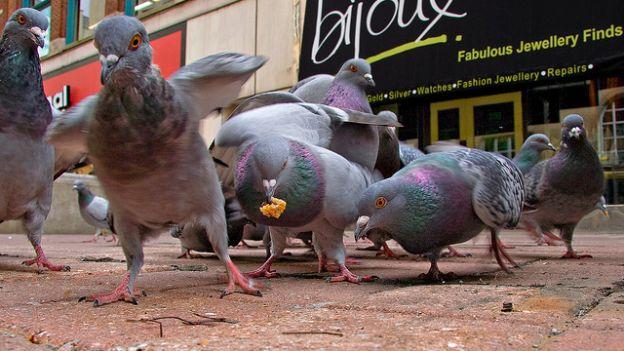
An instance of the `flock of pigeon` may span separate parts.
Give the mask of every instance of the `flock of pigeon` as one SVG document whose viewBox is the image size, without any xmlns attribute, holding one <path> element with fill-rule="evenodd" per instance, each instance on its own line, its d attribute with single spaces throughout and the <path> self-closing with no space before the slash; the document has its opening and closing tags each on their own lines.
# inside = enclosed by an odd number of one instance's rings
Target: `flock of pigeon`
<svg viewBox="0 0 624 351">
<path fill-rule="evenodd" d="M 494 153 L 443 143 L 433 145 L 427 154 L 399 142 L 393 128 L 401 126 L 395 114 L 387 110 L 374 115 L 364 90 L 374 84 L 369 63 L 358 58 L 345 62 L 336 75 L 317 75 L 297 83 L 290 91 L 259 94 L 241 103 L 222 127 L 209 151 L 197 130 L 199 122 L 210 113 L 231 104 L 248 78 L 267 61 L 263 57 L 226 53 L 205 57 L 180 69 L 166 81 L 152 62 L 152 50 L 147 32 L 139 20 L 125 16 L 108 17 L 97 26 L 94 39 L 101 63 L 101 91 L 65 112 L 52 111 L 43 90 L 37 46 L 42 46 L 48 18 L 34 9 L 19 9 L 8 19 L 0 44 L 0 183 L 0 220 L 22 220 L 37 257 L 23 263 L 53 270 L 70 270 L 65 266 L 51 264 L 41 246 L 42 225 L 50 209 L 53 180 L 87 154 L 108 199 L 96 198 L 82 183 L 76 183 L 81 212 L 90 224 L 116 232 L 127 260 L 127 272 L 114 292 L 89 296 L 96 306 L 122 300 L 135 302 L 135 283 L 144 260 L 143 243 L 167 230 L 180 239 L 185 250 L 213 251 L 225 265 L 229 281 L 222 296 L 234 292 L 237 285 L 246 294 L 261 295 L 252 278 L 277 276 L 272 265 L 283 253 L 288 237 L 300 236 L 311 242 L 317 254 L 319 271 L 327 271 L 328 260 L 336 263 L 339 271 L 330 281 L 358 282 L 372 280 L 370 276 L 359 277 L 347 269 L 343 232 L 355 224 L 355 239 L 367 238 L 391 255 L 385 241 L 393 239 L 411 254 L 425 254 L 432 264 L 424 279 L 439 280 L 444 278 L 436 263 L 442 249 L 472 238 L 486 228 L 490 231 L 492 252 L 504 271 L 515 264 L 497 235 L 502 228 L 524 227 L 541 242 L 563 241 L 567 247 L 566 258 L 580 258 L 572 247 L 573 231 L 580 219 L 599 205 L 604 185 L 603 170 L 587 136 L 582 117 L 571 114 L 562 121 L 560 149 L 547 161 L 540 161 L 541 152 L 555 149 L 544 134 L 531 135 L 513 160 Z M 228 255 L 228 247 L 252 232 L 271 244 L 265 264 L 243 275 Z M 561 229 L 561 239 L 550 232 L 555 228 Z"/>
</svg>

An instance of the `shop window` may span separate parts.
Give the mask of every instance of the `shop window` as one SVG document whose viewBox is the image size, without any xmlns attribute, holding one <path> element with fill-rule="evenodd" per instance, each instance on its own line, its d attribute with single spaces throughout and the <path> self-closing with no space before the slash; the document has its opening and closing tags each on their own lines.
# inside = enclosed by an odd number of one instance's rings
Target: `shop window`
<svg viewBox="0 0 624 351">
<path fill-rule="evenodd" d="M 474 108 L 474 113 L 475 135 L 482 135 L 503 133 L 514 132 L 513 102 L 507 102 L 505 103 L 476 106 Z"/>
<path fill-rule="evenodd" d="M 36 9 L 43 13 L 48 19 L 49 24 L 45 34 L 45 44 L 43 48 L 39 48 L 39 53 L 41 57 L 45 56 L 49 54 L 50 46 L 50 42 L 51 12 L 51 7 L 50 0 L 24 0 L 23 5 L 25 7 L 31 7 Z"/>
<path fill-rule="evenodd" d="M 105 10 L 106 2 L 99 0 L 80 0 L 77 15 L 78 41 L 92 36 L 98 23 L 104 18 L 106 14 Z"/>
<path fill-rule="evenodd" d="M 159 11 L 168 7 L 175 4 L 185 1 L 186 0 L 132 0 L 128 1 L 126 14 L 133 14 L 139 16 L 144 14 L 148 14 Z M 130 9 L 128 6 L 134 6 Z M 132 4 L 128 5 L 128 2 Z M 128 13 L 129 10 L 132 13 Z"/>
<path fill-rule="evenodd" d="M 454 140 L 460 138 L 460 113 L 459 108 L 453 108 L 449 109 L 443 110 L 438 111 L 438 140 Z"/>
<path fill-rule="evenodd" d="M 595 90 L 591 85 L 589 81 L 584 81 L 573 83 L 540 87 L 529 90 L 526 95 L 527 101 L 527 115 L 529 125 L 536 125 L 560 123 L 560 110 L 579 108 L 584 108 L 590 106 L 595 106 Z"/>
<path fill-rule="evenodd" d="M 603 163 L 610 165 L 620 165 L 624 164 L 624 95 L 618 95 L 611 99 L 604 107 L 600 117 L 599 144 L 599 152 Z"/>
</svg>

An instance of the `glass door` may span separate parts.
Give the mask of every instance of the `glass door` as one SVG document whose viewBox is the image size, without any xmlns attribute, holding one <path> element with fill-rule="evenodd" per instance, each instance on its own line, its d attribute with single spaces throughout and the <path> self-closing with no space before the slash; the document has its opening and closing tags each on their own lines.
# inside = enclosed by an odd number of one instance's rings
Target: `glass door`
<svg viewBox="0 0 624 351">
<path fill-rule="evenodd" d="M 431 139 L 432 143 L 439 141 L 448 141 L 492 152 L 497 152 L 508 157 L 513 157 L 523 142 L 522 127 L 521 93 L 515 92 L 481 97 L 453 100 L 431 104 Z"/>
</svg>

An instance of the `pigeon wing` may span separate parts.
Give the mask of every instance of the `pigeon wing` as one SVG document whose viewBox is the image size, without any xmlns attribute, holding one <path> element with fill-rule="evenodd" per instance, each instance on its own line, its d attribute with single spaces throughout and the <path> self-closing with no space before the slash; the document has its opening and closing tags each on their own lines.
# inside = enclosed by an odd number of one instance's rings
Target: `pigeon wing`
<svg viewBox="0 0 624 351">
<path fill-rule="evenodd" d="M 190 118 L 197 121 L 204 118 L 215 110 L 229 105 L 239 95 L 242 85 L 268 60 L 260 56 L 251 56 L 233 53 L 221 53 L 205 57 L 181 68 L 169 78 L 169 83 L 173 86 L 179 96 L 189 108 Z"/>
</svg>

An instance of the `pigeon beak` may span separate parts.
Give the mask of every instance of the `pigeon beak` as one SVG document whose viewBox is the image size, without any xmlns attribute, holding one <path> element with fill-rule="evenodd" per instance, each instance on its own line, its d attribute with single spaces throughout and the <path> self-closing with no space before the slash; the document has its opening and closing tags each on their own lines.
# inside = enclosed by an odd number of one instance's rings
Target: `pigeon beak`
<svg viewBox="0 0 624 351">
<path fill-rule="evenodd" d="M 119 56 L 113 54 L 109 54 L 109 55 L 105 57 L 102 55 L 100 56 L 101 66 L 101 84 L 104 85 L 110 73 L 119 61 Z"/>
<path fill-rule="evenodd" d="M 35 26 L 35 27 L 30 28 L 30 31 L 33 35 L 33 40 L 39 47 L 43 48 L 45 45 L 45 31 L 44 31 L 40 28 Z"/>
<path fill-rule="evenodd" d="M 573 127 L 568 133 L 569 137 L 578 139 L 581 133 L 581 129 L 578 127 Z"/>
<path fill-rule="evenodd" d="M 357 241 L 362 238 L 365 237 L 367 232 L 368 232 L 367 225 L 369 221 L 370 217 L 366 216 L 360 216 L 357 221 L 355 230 L 354 231 L 354 235 L 355 241 Z"/>
<path fill-rule="evenodd" d="M 365 78 L 368 85 L 373 87 L 375 86 L 375 82 L 374 82 L 372 74 L 368 73 L 366 73 L 365 75 L 364 73 L 364 78 Z"/>
<path fill-rule="evenodd" d="M 606 218 L 609 218 L 609 213 L 607 209 L 605 208 L 607 207 L 602 207 L 601 210 L 603 214 Z"/>
<path fill-rule="evenodd" d="M 557 150 L 552 143 L 548 143 L 548 149 L 556 152 Z"/>
<path fill-rule="evenodd" d="M 266 180 L 267 179 L 263 180 L 263 184 L 265 191 L 266 200 L 268 204 L 272 204 L 272 199 L 274 195 L 276 188 L 276 179 Z"/>
<path fill-rule="evenodd" d="M 77 190 L 78 188 L 75 184 L 72 188 L 73 190 Z"/>
</svg>

